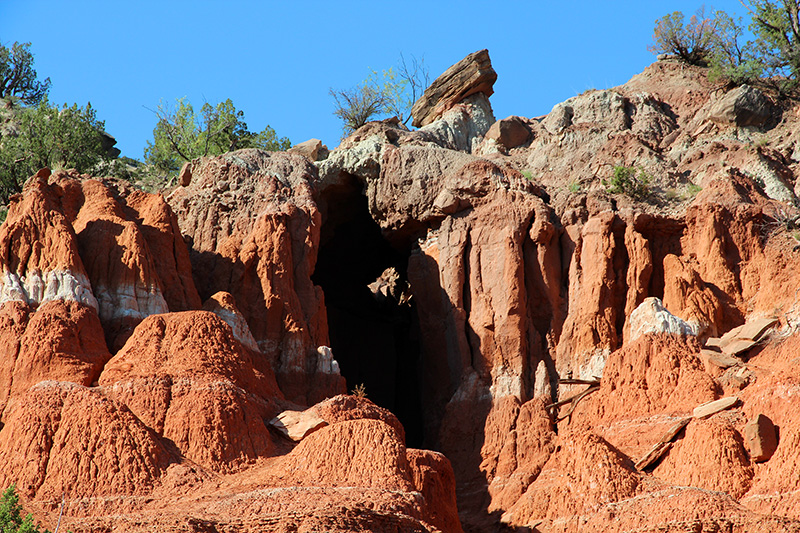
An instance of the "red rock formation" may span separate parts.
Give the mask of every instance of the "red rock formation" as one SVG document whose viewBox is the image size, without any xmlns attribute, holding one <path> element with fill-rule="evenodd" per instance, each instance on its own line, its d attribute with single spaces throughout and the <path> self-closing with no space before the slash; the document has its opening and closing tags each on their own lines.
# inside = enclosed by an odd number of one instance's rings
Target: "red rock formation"
<svg viewBox="0 0 800 533">
<path fill-rule="evenodd" d="M 515 397 L 507 397 L 500 400 L 501 404 L 493 409 L 486 421 L 487 438 L 480 453 L 484 459 L 480 469 L 486 473 L 491 499 L 487 512 L 504 511 L 514 505 L 523 495 L 532 481 L 538 477 L 554 450 L 556 438 L 551 418 L 545 407 L 545 400 L 541 398 L 531 400 L 521 405 Z"/>
<path fill-rule="evenodd" d="M 189 186 L 177 189 L 168 200 L 177 215 L 182 232 L 190 238 L 193 273 L 201 297 L 205 299 L 221 290 L 232 295 L 261 350 L 274 365 L 277 378 L 288 398 L 304 403 L 313 403 L 333 394 L 344 392 L 344 383 L 340 376 L 331 374 L 318 366 L 317 347 L 329 345 L 322 291 L 311 282 L 319 240 L 320 215 L 313 197 L 315 168 L 307 159 L 299 155 L 243 150 L 203 162 L 192 170 L 193 177 Z"/>
<path fill-rule="evenodd" d="M 221 291 L 211 296 L 203 305 L 203 309 L 214 313 L 224 320 L 231 328 L 236 339 L 253 352 L 258 352 L 259 348 L 250 331 L 248 324 L 236 305 L 232 295 L 223 291 Z"/>
<path fill-rule="evenodd" d="M 405 453 L 405 448 L 392 428 L 383 422 L 367 419 L 358 419 L 327 426 L 309 435 L 286 458 L 280 469 L 300 485 L 385 487 L 391 490 L 408 491 L 413 487 L 410 468 Z"/>
<path fill-rule="evenodd" d="M 743 505 L 758 512 L 788 516 L 800 520 L 800 497 L 796 485 L 797 474 L 800 470 L 800 458 L 796 452 L 800 439 L 800 413 L 795 407 L 794 399 L 800 392 L 800 377 L 796 365 L 797 350 L 800 346 L 800 337 L 795 335 L 767 347 L 747 364 L 757 373 L 754 382 L 743 389 L 739 394 L 743 404 L 742 408 L 746 417 L 750 418 L 762 413 L 770 418 L 778 428 L 778 448 L 767 462 L 753 464 L 754 476 L 751 489 L 741 500 Z"/>
<path fill-rule="evenodd" d="M 15 400 L 8 411 L 5 426 L 0 434 L 0 457 L 4 466 L 0 472 L 0 482 L 4 487 L 14 482 L 22 494 L 42 500 L 57 500 L 63 495 L 72 498 L 119 495 L 141 495 L 149 493 L 170 462 L 177 460 L 162 444 L 156 435 L 124 406 L 105 396 L 100 391 L 65 382 L 43 381 Z"/>
<path fill-rule="evenodd" d="M 141 191 L 134 190 L 127 193 L 124 198 L 125 205 L 138 223 L 152 255 L 157 273 L 162 286 L 163 295 L 169 309 L 174 312 L 198 309 L 200 305 L 200 299 L 194 284 L 188 250 L 181 234 L 176 217 L 162 195 L 158 194 L 148 194 Z"/>
<path fill-rule="evenodd" d="M 26 392 L 30 387 L 44 380 L 66 381 L 88 386 L 96 382 L 104 365 L 111 357 L 106 347 L 100 322 L 94 309 L 76 302 L 55 300 L 44 303 L 35 311 L 18 302 L 8 302 L 0 308 L 0 314 L 4 323 L 2 342 L 4 354 L 2 393 L 0 397 L 0 407 L 5 408 L 8 401 Z"/>
<path fill-rule="evenodd" d="M 338 395 L 314 405 L 311 409 L 315 414 L 330 424 L 334 424 L 348 420 L 361 419 L 373 419 L 382 421 L 394 429 L 401 443 L 405 444 L 405 430 L 395 415 L 389 411 L 376 405 L 367 398 L 350 395 Z"/>
<path fill-rule="evenodd" d="M 800 387 L 796 368 L 798 292 L 796 141 L 797 115 L 786 102 L 781 123 L 767 122 L 759 133 L 711 120 L 718 100 L 702 71 L 661 62 L 616 89 L 587 92 L 558 105 L 543 120 L 519 120 L 531 135 L 498 148 L 498 131 L 481 141 L 493 120 L 486 96 L 474 95 L 457 103 L 418 131 L 408 132 L 395 120 L 366 125 L 316 165 L 303 156 L 247 150 L 190 163 L 169 199 L 137 192 L 118 182 L 42 172 L 15 198 L 0 237 L 4 274 L 0 296 L 0 397 L 5 425 L 0 433 L 0 481 L 15 481 L 43 514 L 52 517 L 60 492 L 74 499 L 67 526 L 75 530 L 460 530 L 454 490 L 468 531 L 527 526 L 550 531 L 710 530 L 797 531 L 800 419 L 792 406 Z M 336 230 L 349 223 L 369 225 L 369 250 L 358 256 L 331 255 L 344 266 L 386 253 L 329 300 L 332 330 L 353 317 L 340 310 L 357 288 L 369 302 L 362 325 L 348 330 L 360 356 L 340 360 L 349 380 L 380 369 L 382 385 L 368 390 L 387 405 L 403 395 L 419 396 L 403 406 L 409 437 L 445 453 L 406 449 L 404 429 L 394 414 L 363 399 L 339 395 L 309 408 L 330 424 L 291 442 L 266 427 L 277 412 L 305 408 L 283 399 L 310 405 L 345 389 L 332 355 L 322 291 L 311 281 L 321 247 L 335 243 Z M 755 317 L 777 316 L 775 329 L 717 369 L 700 361 L 701 342 Z M 641 336 L 631 317 L 660 299 L 673 317 L 695 324 L 666 334 Z M 605 182 L 620 163 L 648 173 L 653 180 L 647 201 L 608 191 Z M 746 421 L 763 414 L 778 426 L 774 454 L 749 454 L 742 437 Z M 740 399 L 723 413 L 685 423 L 695 407 L 724 394 Z M 329 260 L 315 279 L 333 295 L 337 281 Z M 383 272 L 391 272 L 392 288 L 377 295 L 366 289 Z M 587 387 L 592 393 L 558 410 L 554 405 Z M 100 323 L 116 356 L 111 361 L 101 338 Z M 649 464 L 637 462 L 657 445 L 659 452 Z"/>
<path fill-rule="evenodd" d="M 97 302 L 93 294 L 86 271 L 79 255 L 77 238 L 69 222 L 60 211 L 58 192 L 47 186 L 47 173 L 40 173 L 26 183 L 22 198 L 16 195 L 11 201 L 7 218 L 0 231 L 0 259 L 3 269 L 3 281 L 0 297 L 1 302 L 20 301 L 34 305 L 53 300 L 75 301 L 97 308 Z"/>
<path fill-rule="evenodd" d="M 566 432 L 559 436 L 555 452 L 544 466 L 535 481 L 529 485 L 522 497 L 504 513 L 503 521 L 510 524 L 533 525 L 540 520 L 585 514 L 600 505 L 616 502 L 635 496 L 641 480 L 629 460 L 600 437 L 590 432 Z"/>
<path fill-rule="evenodd" d="M 78 247 L 98 302 L 98 312 L 107 332 L 107 340 L 112 351 L 118 350 L 138 323 L 148 315 L 167 312 L 168 308 L 162 294 L 162 285 L 159 279 L 154 260 L 139 225 L 128 217 L 110 189 L 95 180 L 79 181 L 58 173 L 52 186 L 62 198 L 62 208 L 77 234 Z"/>
<path fill-rule="evenodd" d="M 412 475 L 414 488 L 422 494 L 426 504 L 425 517 L 434 526 L 445 532 L 458 532 L 462 531 L 457 512 L 457 504 L 455 496 L 455 479 L 451 464 L 443 454 L 426 450 L 407 449 L 406 453 Z"/>
<path fill-rule="evenodd" d="M 174 216 L 159 195 L 113 189 L 97 181 L 84 179 L 75 173 L 59 172 L 51 176 L 40 176 L 28 182 L 23 197 L 12 206 L 0 242 L 5 242 L 3 301 L 18 300 L 35 305 L 52 300 L 77 301 L 95 308 L 104 327 L 109 345 L 116 352 L 141 319 L 150 314 L 168 311 L 161 287 L 169 285 L 169 299 L 174 311 L 200 307 L 200 303 L 189 273 L 188 254 L 178 231 Z M 126 203 L 126 194 L 131 196 L 130 208 Z M 155 248 L 151 251 L 148 239 Z"/>
<path fill-rule="evenodd" d="M 704 336 L 719 336 L 718 328 L 725 323 L 723 305 L 689 262 L 674 255 L 667 255 L 664 259 L 664 306 L 678 316 L 689 322 L 698 326 L 698 333 Z"/>
<path fill-rule="evenodd" d="M 106 364 L 99 382 L 109 395 L 127 405 L 136 416 L 160 435 L 173 442 L 184 456 L 212 470 L 225 472 L 234 471 L 259 457 L 269 455 L 272 448 L 271 439 L 265 423 L 277 414 L 275 402 L 282 397 L 271 374 L 264 374 L 254 366 L 253 355 L 236 340 L 229 326 L 214 314 L 202 311 L 150 316 L 142 322 L 120 352 Z"/>
<path fill-rule="evenodd" d="M 740 499 L 750 488 L 753 476 L 753 468 L 745 450 L 741 436 L 724 417 L 715 417 L 708 420 L 695 420 L 687 426 L 685 436 L 674 444 L 666 456 L 653 472 L 654 476 L 674 485 L 691 486 L 729 493 L 734 499 Z"/>
<path fill-rule="evenodd" d="M 365 418 L 342 421 L 323 428 L 306 437 L 294 450 L 275 466 L 284 477 L 289 477 L 302 486 L 379 488 L 399 492 L 419 491 L 423 497 L 417 509 L 405 511 L 410 515 L 425 516 L 432 525 L 445 531 L 460 532 L 461 528 L 457 516 L 454 496 L 454 476 L 448 460 L 439 454 L 420 450 L 407 450 L 400 439 L 400 435 L 389 425 L 379 420 Z"/>
</svg>

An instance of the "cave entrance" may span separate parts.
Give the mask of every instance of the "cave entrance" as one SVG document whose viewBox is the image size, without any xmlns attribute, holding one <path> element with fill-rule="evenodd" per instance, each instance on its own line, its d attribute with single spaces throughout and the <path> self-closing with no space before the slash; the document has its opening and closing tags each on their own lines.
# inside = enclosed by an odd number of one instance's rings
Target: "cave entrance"
<svg viewBox="0 0 800 533">
<path fill-rule="evenodd" d="M 417 313 L 410 295 L 406 276 L 410 247 L 393 245 L 384 238 L 379 226 L 371 217 L 362 185 L 354 176 L 343 176 L 342 183 L 325 191 L 321 203 L 323 222 L 317 263 L 312 280 L 324 291 L 331 347 L 350 391 L 362 385 L 368 398 L 375 403 L 392 411 L 404 426 L 408 447 L 422 447 L 423 429 L 420 384 L 420 339 Z"/>
</svg>

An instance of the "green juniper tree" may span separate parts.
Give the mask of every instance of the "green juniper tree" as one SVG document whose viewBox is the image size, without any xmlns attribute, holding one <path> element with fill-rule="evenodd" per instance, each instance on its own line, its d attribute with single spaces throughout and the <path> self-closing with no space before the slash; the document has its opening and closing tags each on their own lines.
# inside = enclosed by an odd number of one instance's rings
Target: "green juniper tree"
<svg viewBox="0 0 800 533">
<path fill-rule="evenodd" d="M 49 530 L 40 530 L 38 526 L 34 524 L 32 514 L 27 514 L 23 519 L 22 514 L 23 510 L 19 502 L 19 497 L 16 492 L 14 485 L 11 485 L 3 494 L 0 500 L 0 532 L 5 533 L 49 533 Z"/>
<path fill-rule="evenodd" d="M 684 26 L 684 14 L 678 11 L 669 14 L 656 21 L 653 38 L 654 42 L 649 48 L 653 53 L 671 53 L 686 63 L 711 67 L 709 74 L 714 79 L 723 78 L 735 85 L 761 80 L 770 81 L 780 89 L 794 87 L 800 79 L 800 0 L 741 0 L 751 16 L 750 27 L 754 40 L 743 42 L 745 33 L 741 18 L 735 18 L 722 11 L 713 11 L 708 15 L 702 7 Z"/>
<path fill-rule="evenodd" d="M 50 79 L 48 78 L 41 82 L 37 80 L 37 74 L 33 66 L 33 56 L 30 50 L 31 43 L 22 43 L 16 42 L 9 48 L 0 43 L 0 99 L 16 98 L 28 106 L 36 104 L 46 97 L 50 86 Z"/>
<path fill-rule="evenodd" d="M 97 119 L 95 111 L 90 104 L 83 108 L 76 105 L 59 107 L 51 105 L 45 97 L 35 106 L 16 109 L 11 120 L 10 131 L 0 138 L 0 203 L 5 203 L 10 195 L 20 191 L 24 181 L 42 167 L 59 168 L 73 168 L 81 172 L 90 172 L 99 162 L 112 159 L 103 147 L 101 133 L 105 123 Z"/>
<path fill-rule="evenodd" d="M 146 161 L 160 171 L 170 174 L 178 171 L 184 162 L 203 156 L 212 156 L 243 148 L 259 148 L 272 151 L 285 150 L 292 145 L 287 137 L 279 138 L 272 127 L 267 126 L 260 132 L 250 132 L 244 120 L 244 111 L 237 110 L 229 98 L 213 107 L 209 102 L 203 105 L 198 115 L 186 98 L 177 99 L 177 107 L 172 107 L 162 102 L 155 111 L 158 121 L 153 133 L 153 140 L 147 142 L 144 155 Z"/>
<path fill-rule="evenodd" d="M 0 204 L 6 204 L 10 195 L 20 191 L 24 181 L 42 167 L 61 168 L 73 168 L 81 172 L 91 172 L 101 162 L 114 159 L 103 144 L 103 121 L 98 120 L 91 103 L 82 108 L 76 104 L 59 106 L 50 103 L 47 96 L 50 85 L 49 77 L 42 82 L 36 81 L 37 74 L 33 67 L 33 56 L 30 51 L 30 43 L 14 43 L 10 48 L 0 45 Z"/>
</svg>

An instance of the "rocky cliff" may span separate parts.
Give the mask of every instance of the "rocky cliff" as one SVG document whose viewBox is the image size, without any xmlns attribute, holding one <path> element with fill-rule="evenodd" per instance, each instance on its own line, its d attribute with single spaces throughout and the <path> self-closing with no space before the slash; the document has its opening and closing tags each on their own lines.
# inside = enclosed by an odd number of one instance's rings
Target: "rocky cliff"
<svg viewBox="0 0 800 533">
<path fill-rule="evenodd" d="M 800 341 L 800 258 L 797 106 L 766 88 L 712 86 L 703 70 L 665 61 L 655 63 L 621 87 L 571 97 L 543 117 L 494 119 L 489 99 L 496 76 L 486 51 L 480 51 L 449 68 L 414 106 L 414 132 L 391 120 L 366 124 L 318 162 L 301 154 L 245 150 L 189 163 L 182 173 L 180 186 L 163 194 L 145 194 L 118 180 L 43 170 L 29 180 L 0 229 L 3 274 L 0 298 L 1 391 L 0 484 L 14 483 L 37 517 L 52 527 L 64 503 L 64 524 L 73 531 L 687 531 L 800 531 L 800 468 L 796 354 Z M 342 394 L 358 388 L 370 398 Z"/>
</svg>

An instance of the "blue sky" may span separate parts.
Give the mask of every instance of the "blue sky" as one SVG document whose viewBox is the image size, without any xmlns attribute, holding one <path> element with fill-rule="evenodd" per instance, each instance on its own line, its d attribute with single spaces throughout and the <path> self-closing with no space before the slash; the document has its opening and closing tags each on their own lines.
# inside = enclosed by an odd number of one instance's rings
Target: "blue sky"
<svg viewBox="0 0 800 533">
<path fill-rule="evenodd" d="M 555 104 L 591 88 L 605 88 L 622 84 L 656 59 L 648 50 L 655 19 L 676 9 L 691 15 L 701 4 L 687 1 L 542 1 L 450 2 L 418 1 L 393 2 L 239 1 L 103 0 L 0 0 L 0 42 L 8 46 L 16 41 L 31 42 L 39 77 L 51 77 L 50 102 L 92 104 L 125 155 L 139 159 L 157 121 L 152 111 L 160 102 L 186 96 L 196 107 L 230 98 L 243 113 L 251 131 L 260 131 L 268 124 L 295 144 L 316 136 L 333 149 L 339 142 L 342 127 L 334 114 L 329 88 L 346 89 L 364 80 L 372 68 L 379 71 L 396 65 L 401 55 L 423 57 L 432 79 L 473 50 L 488 48 L 498 78 L 491 101 L 497 119 L 514 114 L 533 117 L 547 113 Z M 743 16 L 747 12 L 737 0 L 716 1 L 714 8 Z"/>
</svg>

